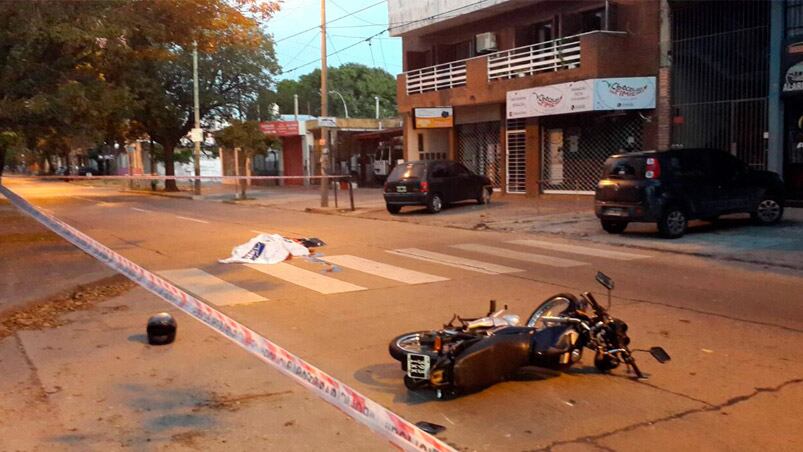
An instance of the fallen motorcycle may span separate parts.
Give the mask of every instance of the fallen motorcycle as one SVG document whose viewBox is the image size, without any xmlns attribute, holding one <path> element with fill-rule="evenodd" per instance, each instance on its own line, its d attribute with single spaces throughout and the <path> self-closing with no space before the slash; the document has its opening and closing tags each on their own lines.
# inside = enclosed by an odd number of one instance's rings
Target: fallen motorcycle
<svg viewBox="0 0 803 452">
<path fill-rule="evenodd" d="M 594 350 L 594 366 L 602 372 L 609 372 L 623 363 L 640 379 L 646 378 L 637 365 L 631 351 L 647 351 L 658 361 L 663 363 L 672 359 L 662 347 L 653 347 L 648 350 L 633 350 L 629 349 L 628 324 L 609 315 L 610 294 L 615 282 L 599 271 L 596 280 L 608 289 L 608 308 L 601 306 L 590 292 L 584 292 L 579 298 L 567 292 L 552 296 L 535 309 L 524 326 L 520 326 L 520 316 L 508 313 L 507 307 L 498 311 L 493 299 L 487 317 L 468 319 L 455 315 L 443 329 L 408 333 L 394 338 L 388 346 L 392 357 L 401 362 L 405 386 L 411 390 L 430 388 L 436 390 L 437 398 L 475 391 L 512 377 L 521 367 L 529 366 L 565 370 L 581 360 L 584 348 Z"/>
</svg>

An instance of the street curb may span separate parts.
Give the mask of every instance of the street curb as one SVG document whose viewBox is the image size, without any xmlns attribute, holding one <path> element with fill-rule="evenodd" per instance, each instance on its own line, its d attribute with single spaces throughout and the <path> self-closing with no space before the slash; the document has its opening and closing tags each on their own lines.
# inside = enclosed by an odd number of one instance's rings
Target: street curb
<svg viewBox="0 0 803 452">
<path fill-rule="evenodd" d="M 191 200 L 195 199 L 193 195 L 189 194 L 184 194 L 180 192 L 176 192 L 168 193 L 159 191 L 137 190 L 132 190 L 128 189 L 126 190 L 121 190 L 118 192 L 125 193 L 131 193 L 145 195 L 158 196 L 171 198 L 178 199 L 186 199 Z"/>
</svg>

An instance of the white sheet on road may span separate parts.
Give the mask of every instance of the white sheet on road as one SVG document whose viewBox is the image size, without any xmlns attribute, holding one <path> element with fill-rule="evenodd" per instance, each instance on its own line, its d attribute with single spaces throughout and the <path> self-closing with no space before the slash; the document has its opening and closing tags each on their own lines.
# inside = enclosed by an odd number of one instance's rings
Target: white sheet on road
<svg viewBox="0 0 803 452">
<path fill-rule="evenodd" d="M 309 250 L 304 246 L 292 240 L 285 238 L 278 234 L 259 234 L 244 244 L 234 247 L 230 258 L 218 260 L 222 263 L 274 264 L 282 262 L 290 256 L 309 256 Z"/>
</svg>

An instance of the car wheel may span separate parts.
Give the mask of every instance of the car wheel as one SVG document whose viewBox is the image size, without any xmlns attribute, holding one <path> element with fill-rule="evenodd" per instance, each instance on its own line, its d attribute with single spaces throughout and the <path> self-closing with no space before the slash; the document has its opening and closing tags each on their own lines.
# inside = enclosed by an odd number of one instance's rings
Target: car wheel
<svg viewBox="0 0 803 452">
<path fill-rule="evenodd" d="M 400 211 L 402 206 L 398 205 L 388 204 L 386 204 L 387 211 L 391 214 L 398 214 Z"/>
<path fill-rule="evenodd" d="M 619 234 L 623 232 L 626 228 L 629 222 L 623 221 L 619 221 L 601 220 L 601 225 L 604 230 L 609 233 L 614 234 Z"/>
<path fill-rule="evenodd" d="M 683 236 L 687 229 L 688 221 L 685 213 L 682 209 L 675 207 L 668 207 L 658 222 L 658 228 L 662 236 L 673 239 Z"/>
<path fill-rule="evenodd" d="M 482 187 L 480 193 L 476 199 L 477 203 L 482 205 L 491 203 L 491 189 L 486 187 Z"/>
<path fill-rule="evenodd" d="M 769 225 L 778 223 L 782 218 L 784 210 L 782 203 L 772 196 L 767 196 L 761 200 L 755 210 L 751 215 L 752 220 L 757 224 L 764 225 Z"/>
<path fill-rule="evenodd" d="M 441 211 L 443 206 L 443 201 L 440 194 L 435 193 L 430 195 L 427 201 L 427 210 L 431 213 L 437 213 Z"/>
</svg>

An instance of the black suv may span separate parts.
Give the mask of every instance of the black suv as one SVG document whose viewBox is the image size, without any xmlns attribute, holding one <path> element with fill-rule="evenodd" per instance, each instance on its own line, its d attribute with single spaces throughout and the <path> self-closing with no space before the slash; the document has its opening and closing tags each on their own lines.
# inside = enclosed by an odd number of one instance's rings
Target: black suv
<svg viewBox="0 0 803 452">
<path fill-rule="evenodd" d="M 614 155 L 605 160 L 603 176 L 595 192 L 595 212 L 604 230 L 610 233 L 622 233 L 629 222 L 657 222 L 660 233 L 665 237 L 676 238 L 684 235 L 689 219 L 715 220 L 720 215 L 734 213 L 749 213 L 757 224 L 775 224 L 782 218 L 784 206 L 784 187 L 780 176 L 774 172 L 753 170 L 744 163 L 726 152 L 708 149 L 674 149 L 667 151 L 647 151 Z"/>
<path fill-rule="evenodd" d="M 425 205 L 430 213 L 438 213 L 445 204 L 474 198 L 479 204 L 486 204 L 490 201 L 492 190 L 490 179 L 484 176 L 473 173 L 460 163 L 446 160 L 434 160 L 430 161 L 412 161 L 397 165 L 390 174 L 384 186 L 384 197 L 387 209 L 392 214 L 399 213 L 403 206 L 416 205 Z"/>
</svg>

